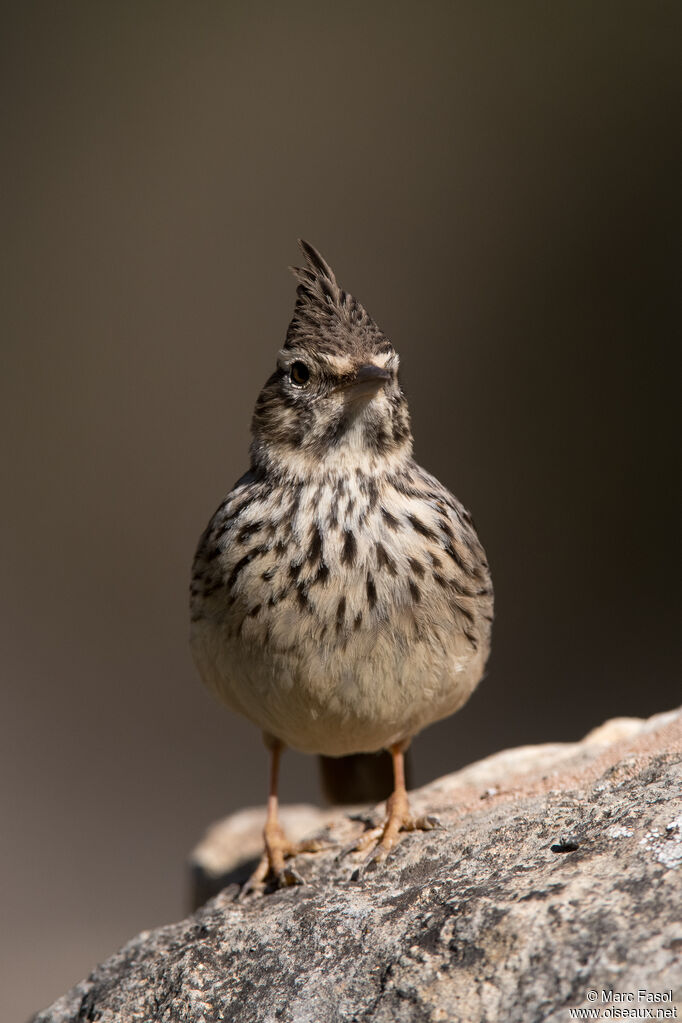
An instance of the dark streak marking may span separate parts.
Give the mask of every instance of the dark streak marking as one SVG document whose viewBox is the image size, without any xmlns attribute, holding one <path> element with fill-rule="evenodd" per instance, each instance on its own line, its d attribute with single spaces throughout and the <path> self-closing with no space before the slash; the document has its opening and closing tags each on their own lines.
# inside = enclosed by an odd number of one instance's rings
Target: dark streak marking
<svg viewBox="0 0 682 1023">
<path fill-rule="evenodd" d="M 453 577 L 448 580 L 448 584 L 457 596 L 467 598 L 475 598 L 476 594 L 456 577 Z"/>
<path fill-rule="evenodd" d="M 314 563 L 321 556 L 323 543 L 321 533 L 317 524 L 314 524 L 311 529 L 311 540 L 308 555 L 308 559 Z"/>
<path fill-rule="evenodd" d="M 268 601 L 269 606 L 273 607 L 287 596 L 289 590 L 286 586 L 284 588 L 275 593 L 271 595 Z"/>
<path fill-rule="evenodd" d="M 425 571 L 424 566 L 416 559 L 411 556 L 408 560 L 409 565 L 412 570 L 418 578 L 423 578 Z"/>
<path fill-rule="evenodd" d="M 298 510 L 302 494 L 303 484 L 299 483 L 295 488 L 289 510 L 289 514 L 293 520 Z"/>
<path fill-rule="evenodd" d="M 231 589 L 234 585 L 241 571 L 256 557 L 267 552 L 267 547 L 257 547 L 247 553 L 237 562 L 232 571 L 227 583 L 227 588 Z"/>
<path fill-rule="evenodd" d="M 338 504 L 337 499 L 335 496 L 332 501 L 328 518 L 328 524 L 330 528 L 335 527 L 338 523 Z"/>
<path fill-rule="evenodd" d="M 325 583 L 329 576 L 329 569 L 326 563 L 323 560 L 320 564 L 316 574 L 311 581 L 310 585 L 314 585 L 320 583 Z"/>
<path fill-rule="evenodd" d="M 392 576 L 396 576 L 396 565 L 392 558 L 390 557 L 381 543 L 375 545 L 378 568 L 386 567 L 389 572 Z"/>
<path fill-rule="evenodd" d="M 341 558 L 341 563 L 351 565 L 354 563 L 357 551 L 357 544 L 354 534 L 350 531 L 346 529 Z"/>
<path fill-rule="evenodd" d="M 410 513 L 407 517 L 413 528 L 421 535 L 430 539 L 435 539 L 436 537 L 432 529 L 427 526 L 416 516 Z"/>
<path fill-rule="evenodd" d="M 386 508 L 382 506 L 381 511 L 383 517 L 389 527 L 394 530 L 398 530 L 400 526 L 399 520 L 389 512 Z"/>
<path fill-rule="evenodd" d="M 305 439 L 305 434 L 303 429 L 300 425 L 296 425 L 289 433 L 286 439 L 286 445 L 289 449 L 294 451 L 300 449 Z"/>
<path fill-rule="evenodd" d="M 466 638 L 472 646 L 474 650 L 478 650 L 478 644 L 476 639 L 474 635 L 468 631 L 464 629 L 464 634 Z"/>
<path fill-rule="evenodd" d="M 471 571 L 463 560 L 453 543 L 449 542 L 444 545 L 445 552 L 450 556 L 460 569 L 462 571 L 467 575 L 471 575 Z"/>
<path fill-rule="evenodd" d="M 454 602 L 455 605 L 459 611 L 470 623 L 474 623 L 474 616 L 470 610 L 467 607 L 463 606 L 462 601 L 455 599 Z"/>
<path fill-rule="evenodd" d="M 345 596 L 342 596 L 338 603 L 336 615 L 336 621 L 337 629 L 342 628 L 344 623 L 346 606 L 346 600 Z"/>
<path fill-rule="evenodd" d="M 252 535 L 257 532 L 262 528 L 263 524 L 262 520 L 258 520 L 244 526 L 240 530 L 237 537 L 237 542 L 242 543 Z"/>
<path fill-rule="evenodd" d="M 449 541 L 454 547 L 456 541 L 454 532 L 451 525 L 447 519 L 441 519 L 439 524 L 444 534 Z"/>
</svg>

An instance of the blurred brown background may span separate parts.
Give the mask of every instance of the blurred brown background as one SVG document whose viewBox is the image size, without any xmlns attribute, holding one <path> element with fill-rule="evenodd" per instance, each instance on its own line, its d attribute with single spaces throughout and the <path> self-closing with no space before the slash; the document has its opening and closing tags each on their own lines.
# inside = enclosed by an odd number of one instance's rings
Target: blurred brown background
<svg viewBox="0 0 682 1023">
<path fill-rule="evenodd" d="M 575 739 L 610 715 L 648 715 L 679 703 L 676 639 L 674 411 L 680 397 L 672 366 L 677 239 L 680 4 L 621 3 L 353 4 L 6 4 L 1 35 L 2 117 L 2 593 L 2 991 L 3 1017 L 20 1019 L 58 995 L 136 931 L 181 917 L 185 909 L 184 857 L 210 820 L 263 797 L 266 762 L 256 729 L 220 709 L 201 689 L 187 649 L 187 585 L 195 540 L 224 493 L 247 466 L 248 423 L 255 396 L 271 368 L 293 307 L 294 285 L 285 267 L 298 259 L 297 236 L 315 243 L 401 351 L 419 458 L 472 508 L 494 570 L 498 616 L 489 675 L 466 709 L 414 743 L 417 784 L 507 745 Z M 317 799 L 312 760 L 289 753 L 282 782 L 284 799 Z"/>
</svg>

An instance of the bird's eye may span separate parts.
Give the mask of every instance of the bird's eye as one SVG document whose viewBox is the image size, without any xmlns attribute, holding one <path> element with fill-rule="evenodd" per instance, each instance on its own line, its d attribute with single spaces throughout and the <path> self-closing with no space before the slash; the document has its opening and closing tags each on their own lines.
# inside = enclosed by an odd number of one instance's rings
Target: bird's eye
<svg viewBox="0 0 682 1023">
<path fill-rule="evenodd" d="M 310 372 L 306 364 L 301 361 L 296 361 L 291 364 L 290 371 L 290 378 L 293 384 L 299 387 L 305 386 L 308 382 L 310 378 Z"/>
</svg>

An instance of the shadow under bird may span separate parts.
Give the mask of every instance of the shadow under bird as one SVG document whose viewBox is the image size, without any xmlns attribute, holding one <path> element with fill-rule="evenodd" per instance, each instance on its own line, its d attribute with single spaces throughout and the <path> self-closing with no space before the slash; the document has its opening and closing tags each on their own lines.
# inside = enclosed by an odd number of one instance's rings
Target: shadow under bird
<svg viewBox="0 0 682 1023">
<path fill-rule="evenodd" d="M 299 852 L 319 848 L 315 843 L 295 846 L 287 840 L 278 822 L 277 784 L 280 753 L 284 747 L 335 757 L 388 749 L 393 759 L 394 783 L 383 825 L 365 832 L 355 848 L 382 861 L 405 830 L 432 827 L 433 820 L 411 816 L 405 785 L 404 754 L 412 737 L 426 726 L 455 712 L 466 702 L 482 676 L 490 648 L 493 596 L 488 565 L 469 513 L 443 485 L 414 461 L 408 407 L 398 379 L 399 355 L 360 303 L 340 287 L 330 267 L 311 245 L 300 242 L 307 266 L 293 271 L 298 282 L 295 310 L 276 367 L 257 399 L 252 422 L 251 467 L 227 495 L 200 538 L 193 566 L 191 588 L 191 649 L 202 679 L 219 699 L 262 729 L 271 757 L 271 779 L 262 859 L 247 888 L 261 887 L 271 876 L 279 885 L 301 881 L 285 860 Z"/>
</svg>

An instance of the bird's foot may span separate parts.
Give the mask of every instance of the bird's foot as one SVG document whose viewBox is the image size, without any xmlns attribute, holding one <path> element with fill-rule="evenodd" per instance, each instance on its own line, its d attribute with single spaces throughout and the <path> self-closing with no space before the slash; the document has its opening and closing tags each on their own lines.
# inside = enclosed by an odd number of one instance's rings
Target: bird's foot
<svg viewBox="0 0 682 1023">
<path fill-rule="evenodd" d="M 264 833 L 265 843 L 265 850 L 255 870 L 240 892 L 240 898 L 252 892 L 263 892 L 267 884 L 273 881 L 275 889 L 305 884 L 305 880 L 291 864 L 287 864 L 286 860 L 291 859 L 302 853 L 315 853 L 329 848 L 328 844 L 319 839 L 310 839 L 297 842 L 292 842 L 287 839 L 280 824 L 266 824 Z"/>
<path fill-rule="evenodd" d="M 400 842 L 403 832 L 419 830 L 429 831 L 440 826 L 440 821 L 435 816 L 413 816 L 410 809 L 406 791 L 395 791 L 386 803 L 387 817 L 380 826 L 372 828 L 362 834 L 359 839 L 341 851 L 339 859 L 349 853 L 366 853 L 369 849 L 369 854 L 355 873 L 359 876 L 369 865 L 383 862 L 395 846 Z"/>
</svg>

